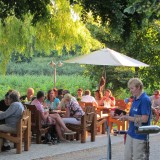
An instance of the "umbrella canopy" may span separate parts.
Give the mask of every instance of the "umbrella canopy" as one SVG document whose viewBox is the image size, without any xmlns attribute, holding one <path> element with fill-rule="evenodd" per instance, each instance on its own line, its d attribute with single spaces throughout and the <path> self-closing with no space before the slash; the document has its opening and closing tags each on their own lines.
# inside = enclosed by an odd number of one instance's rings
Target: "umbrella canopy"
<svg viewBox="0 0 160 160">
<path fill-rule="evenodd" d="M 120 53 L 108 48 L 104 48 L 106 49 L 100 49 L 102 50 L 95 51 L 89 54 L 81 56 L 68 60 L 64 61 L 66 63 L 73 63 L 84 64 L 101 65 L 118 66 L 122 66 L 139 67 L 146 67 L 150 66 L 137 60 Z"/>
</svg>

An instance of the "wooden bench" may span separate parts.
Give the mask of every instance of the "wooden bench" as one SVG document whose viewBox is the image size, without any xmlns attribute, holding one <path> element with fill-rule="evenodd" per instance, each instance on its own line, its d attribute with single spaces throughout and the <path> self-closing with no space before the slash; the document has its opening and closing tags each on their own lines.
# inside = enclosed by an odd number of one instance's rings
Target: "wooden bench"
<svg viewBox="0 0 160 160">
<path fill-rule="evenodd" d="M 118 99 L 114 102 L 116 102 L 115 105 L 117 108 L 124 110 L 128 109 L 127 106 L 127 105 L 124 101 L 123 99 Z"/>
<path fill-rule="evenodd" d="M 0 132 L 0 138 L 3 138 L 8 140 L 16 144 L 16 153 L 19 154 L 22 152 L 22 143 L 24 140 L 24 151 L 28 151 L 29 149 L 30 144 L 31 126 L 31 114 L 29 110 L 25 110 L 23 113 L 22 117 L 18 123 L 17 126 L 17 132 L 15 134 L 7 132 Z"/>
<path fill-rule="evenodd" d="M 109 128 L 110 126 L 110 131 L 113 132 L 113 124 L 116 124 L 117 126 L 117 130 L 127 130 L 128 128 L 128 122 L 126 121 L 123 122 L 117 119 L 110 117 L 109 116 L 108 123 Z M 120 109 L 126 111 L 129 109 L 123 99 L 119 99 L 115 101 L 117 102 L 116 103 L 115 106 Z"/>
<path fill-rule="evenodd" d="M 82 107 L 83 105 L 83 110 L 85 110 L 85 107 L 91 106 L 94 107 L 97 114 L 97 119 L 96 123 L 97 131 L 98 129 L 100 133 L 105 134 L 106 130 L 106 117 L 102 117 L 100 116 L 100 112 L 96 107 L 94 103 L 90 102 L 79 102 L 80 106 Z"/>
<path fill-rule="evenodd" d="M 26 108 L 30 110 L 31 112 L 31 127 L 32 135 L 36 134 L 36 143 L 39 144 L 41 143 L 41 138 L 43 134 L 47 133 L 49 128 L 51 127 L 47 126 L 43 126 L 41 122 L 42 120 L 40 111 L 38 111 L 35 105 L 26 104 Z"/>
<path fill-rule="evenodd" d="M 70 124 L 66 124 L 67 127 L 72 130 L 76 132 L 77 132 L 76 135 L 76 140 L 79 140 L 80 134 L 81 136 L 81 143 L 85 143 L 86 141 L 86 131 L 90 132 L 91 134 L 91 142 L 95 141 L 96 129 L 96 115 L 95 108 L 91 106 L 86 106 L 84 112 L 85 110 L 85 114 L 86 115 L 82 116 L 81 120 L 81 124 L 80 125 Z"/>
<path fill-rule="evenodd" d="M 95 108 L 97 115 L 97 119 L 96 123 L 97 131 L 98 129 L 100 133 L 105 134 L 106 130 L 106 117 L 100 117 L 102 116 L 98 117 L 99 114 L 100 116 L 100 113 L 98 109 L 97 108 L 94 103 L 86 102 L 85 105 L 85 107 L 89 106 L 93 106 Z"/>
</svg>

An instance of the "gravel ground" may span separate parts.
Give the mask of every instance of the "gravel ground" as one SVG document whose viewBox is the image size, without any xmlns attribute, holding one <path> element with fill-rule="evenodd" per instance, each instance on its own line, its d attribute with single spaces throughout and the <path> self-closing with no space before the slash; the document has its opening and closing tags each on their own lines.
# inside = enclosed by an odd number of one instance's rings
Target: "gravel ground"
<svg viewBox="0 0 160 160">
<path fill-rule="evenodd" d="M 37 160 L 106 160 L 107 158 L 107 146 L 103 146 L 95 148 L 94 148 L 82 150 L 81 151 L 77 151 L 63 154 L 60 154 L 55 156 L 42 158 L 36 159 Z M 150 136 L 150 160 L 158 160 L 160 156 L 159 152 L 160 142 L 160 135 L 153 135 L 155 136 Z M 124 146 L 124 145 L 121 141 L 120 143 L 114 144 L 112 146 L 112 160 L 123 160 Z"/>
</svg>

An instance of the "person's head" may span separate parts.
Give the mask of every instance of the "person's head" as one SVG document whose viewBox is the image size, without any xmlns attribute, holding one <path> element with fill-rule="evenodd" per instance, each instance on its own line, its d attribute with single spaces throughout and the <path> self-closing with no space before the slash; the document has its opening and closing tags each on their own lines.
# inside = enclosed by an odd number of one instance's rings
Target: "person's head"
<svg viewBox="0 0 160 160">
<path fill-rule="evenodd" d="M 4 101 L 5 105 L 8 106 L 10 105 L 8 100 L 9 98 L 8 99 L 9 94 L 14 90 L 10 90 L 5 94 Z"/>
<path fill-rule="evenodd" d="M 63 89 L 58 89 L 58 96 L 59 96 L 63 95 Z"/>
<path fill-rule="evenodd" d="M 91 94 L 90 90 L 85 90 L 84 94 L 87 95 L 91 95 Z"/>
<path fill-rule="evenodd" d="M 62 94 L 63 92 L 63 96 L 66 94 L 70 93 L 69 90 L 63 90 Z"/>
<path fill-rule="evenodd" d="M 42 91 L 38 91 L 37 94 L 36 98 L 38 99 L 36 100 L 40 100 L 38 101 L 43 102 L 45 98 L 45 93 Z"/>
<path fill-rule="evenodd" d="M 160 94 L 160 91 L 159 90 L 155 90 L 154 93 L 155 98 L 159 98 Z"/>
<path fill-rule="evenodd" d="M 105 96 L 108 97 L 112 97 L 112 93 L 111 90 L 107 89 L 105 91 Z"/>
<path fill-rule="evenodd" d="M 129 101 L 129 102 L 133 102 L 134 96 L 130 96 Z"/>
<path fill-rule="evenodd" d="M 128 87 L 132 95 L 137 97 L 138 96 L 140 95 L 143 89 L 143 85 L 142 81 L 138 78 L 131 78 L 128 82 Z"/>
<path fill-rule="evenodd" d="M 29 99 L 34 96 L 34 89 L 32 88 L 28 88 L 27 91 L 27 98 Z"/>
<path fill-rule="evenodd" d="M 8 97 L 8 103 L 9 105 L 13 103 L 14 102 L 19 102 L 20 100 L 20 95 L 18 91 L 15 90 L 10 93 L 9 94 L 7 97 Z"/>
<path fill-rule="evenodd" d="M 70 102 L 72 98 L 72 95 L 68 93 L 66 94 L 65 94 L 63 98 L 64 102 Z"/>
<path fill-rule="evenodd" d="M 47 96 L 48 101 L 49 100 L 53 100 L 56 96 L 55 91 L 53 90 L 49 90 Z"/>
<path fill-rule="evenodd" d="M 95 98 L 97 99 L 101 99 L 103 96 L 102 92 L 100 90 L 96 90 L 95 93 Z"/>
<path fill-rule="evenodd" d="M 77 90 L 77 94 L 80 98 L 83 94 L 83 89 L 81 88 L 80 88 Z"/>
</svg>

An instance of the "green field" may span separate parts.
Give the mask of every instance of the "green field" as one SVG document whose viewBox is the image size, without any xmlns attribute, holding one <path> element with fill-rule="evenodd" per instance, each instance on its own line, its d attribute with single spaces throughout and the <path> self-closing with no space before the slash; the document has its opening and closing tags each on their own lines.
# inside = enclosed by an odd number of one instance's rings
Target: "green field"
<svg viewBox="0 0 160 160">
<path fill-rule="evenodd" d="M 48 90 L 53 88 L 53 76 L 35 75 L 26 75 L 22 76 L 16 75 L 8 75 L 6 76 L 1 76 L 0 81 L 0 99 L 2 99 L 7 91 L 10 89 L 14 89 L 19 91 L 21 95 L 23 95 L 25 94 L 28 87 L 32 87 L 35 89 L 35 93 L 40 90 L 47 92 Z M 61 88 L 70 90 L 70 92 L 74 95 L 75 95 L 78 88 L 89 89 L 92 91 L 95 89 L 96 89 L 97 82 L 91 80 L 87 77 L 86 77 L 79 75 L 73 75 L 69 76 L 63 75 L 65 76 L 57 76 L 57 81 L 56 86 L 59 90 Z"/>
</svg>

